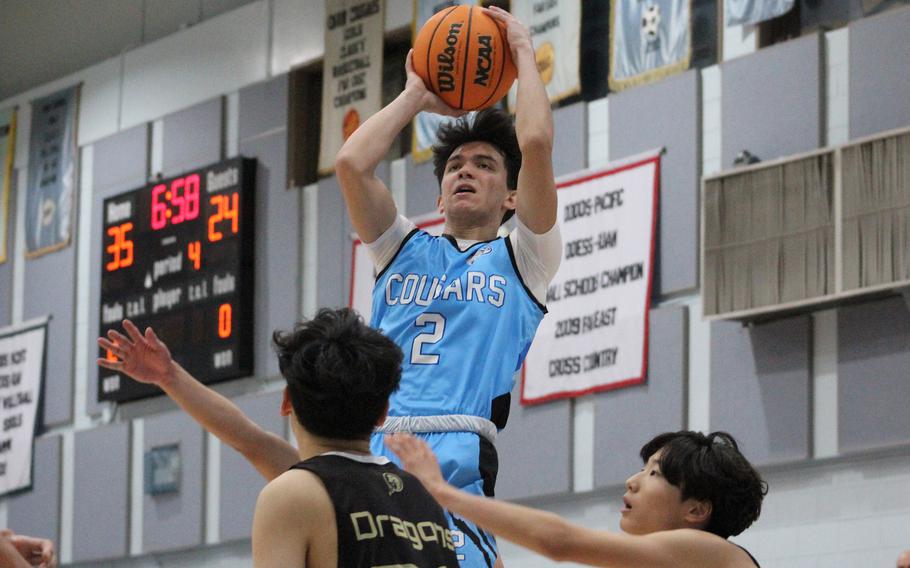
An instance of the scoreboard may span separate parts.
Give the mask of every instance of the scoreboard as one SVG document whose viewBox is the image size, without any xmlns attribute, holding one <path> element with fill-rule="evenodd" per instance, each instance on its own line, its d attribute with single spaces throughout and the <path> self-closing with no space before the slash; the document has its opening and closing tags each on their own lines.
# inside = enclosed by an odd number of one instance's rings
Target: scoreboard
<svg viewBox="0 0 910 568">
<path fill-rule="evenodd" d="M 252 373 L 253 345 L 253 214 L 256 160 L 236 158 L 153 183 L 104 200 L 103 209 L 100 320 L 100 332 L 104 337 L 111 328 L 122 331 L 121 320 L 130 318 L 142 331 L 151 326 L 169 349 L 174 360 L 205 384 L 247 376 Z M 99 367 L 98 400 L 123 402 L 161 394 L 157 387 L 139 383 L 111 370 Z M 113 354 L 102 349 L 101 356 L 115 361 Z"/>
</svg>

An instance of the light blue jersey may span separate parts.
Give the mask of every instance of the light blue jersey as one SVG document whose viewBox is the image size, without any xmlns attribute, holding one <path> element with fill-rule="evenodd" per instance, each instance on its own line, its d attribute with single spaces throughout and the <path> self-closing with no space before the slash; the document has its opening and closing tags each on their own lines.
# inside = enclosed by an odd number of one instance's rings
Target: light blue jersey
<svg viewBox="0 0 910 568">
<path fill-rule="evenodd" d="M 446 236 L 437 237 L 415 229 L 403 242 L 397 254 L 377 279 L 373 292 L 371 325 L 380 330 L 402 348 L 405 358 L 400 389 L 391 396 L 390 416 L 415 416 L 465 414 L 493 420 L 500 429 L 506 424 L 493 411 L 493 401 L 511 392 L 514 373 L 519 370 L 546 309 L 529 292 L 518 274 L 508 238 L 477 243 L 461 252 L 453 238 Z"/>
<path fill-rule="evenodd" d="M 518 274 L 510 240 L 503 238 L 477 243 L 462 251 L 451 236 L 436 237 L 416 228 L 405 238 L 394 258 L 377 278 L 373 291 L 371 325 L 384 333 L 402 349 L 404 358 L 400 388 L 390 397 L 390 417 L 457 415 L 470 415 L 490 420 L 501 430 L 507 420 L 514 374 L 520 369 L 546 308 L 535 299 Z M 474 494 L 492 496 L 498 464 L 493 444 L 473 432 L 439 432 L 419 434 L 437 454 L 444 478 L 453 485 Z M 498 554 L 494 538 L 466 520 L 448 515 L 461 568 L 491 568 Z M 371 450 L 398 463 L 397 457 L 386 448 L 379 433 L 371 440 Z"/>
</svg>

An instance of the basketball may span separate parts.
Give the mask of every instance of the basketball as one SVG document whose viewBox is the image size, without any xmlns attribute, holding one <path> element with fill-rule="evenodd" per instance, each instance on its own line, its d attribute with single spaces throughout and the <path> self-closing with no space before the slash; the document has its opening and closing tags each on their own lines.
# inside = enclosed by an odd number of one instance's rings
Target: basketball
<svg viewBox="0 0 910 568">
<path fill-rule="evenodd" d="M 413 66 L 428 88 L 452 108 L 466 110 L 478 110 L 492 106 L 505 96 L 515 79 L 517 72 L 512 60 L 505 29 L 484 13 L 479 6 L 460 5 L 443 9 L 430 18 L 417 33 L 413 47 Z"/>
</svg>

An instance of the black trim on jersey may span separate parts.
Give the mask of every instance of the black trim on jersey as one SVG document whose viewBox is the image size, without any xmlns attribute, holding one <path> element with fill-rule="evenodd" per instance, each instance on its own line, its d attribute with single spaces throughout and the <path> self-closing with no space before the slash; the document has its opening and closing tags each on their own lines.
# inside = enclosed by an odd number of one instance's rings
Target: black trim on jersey
<svg viewBox="0 0 910 568">
<path fill-rule="evenodd" d="M 511 397 L 511 393 L 507 392 L 505 394 L 495 397 L 491 404 L 491 408 L 490 419 L 499 430 L 505 429 L 510 413 Z"/>
<path fill-rule="evenodd" d="M 498 551 L 494 545 L 495 539 L 491 534 L 478 527 L 478 530 L 480 537 L 484 543 L 490 550 L 494 554 L 494 558 L 498 556 Z M 491 544 L 491 540 L 493 541 Z"/>
<path fill-rule="evenodd" d="M 451 244 L 461 253 L 464 253 L 469 251 L 474 247 L 478 245 L 491 243 L 497 240 L 501 239 L 501 237 L 497 237 L 493 239 L 482 241 L 478 241 L 468 246 L 466 249 L 462 250 L 458 244 L 457 240 L 454 236 L 447 234 L 440 235 L 447 240 Z"/>
<path fill-rule="evenodd" d="M 527 294 L 534 303 L 544 314 L 548 313 L 547 307 L 539 301 L 531 291 L 525 282 L 519 269 L 517 263 L 510 239 L 507 237 L 504 239 L 512 266 L 519 280 Z"/>
<path fill-rule="evenodd" d="M 378 273 L 375 277 L 375 281 L 378 281 L 382 276 L 392 265 L 396 259 L 403 249 L 405 245 L 420 229 L 415 227 L 407 234 L 401 242 L 398 248 L 387 264 L 382 271 Z"/>
<path fill-rule="evenodd" d="M 734 544 L 744 551 L 750 558 L 752 560 L 756 567 L 760 568 L 760 566 L 756 558 L 746 549 L 740 545 L 733 543 Z"/>
<path fill-rule="evenodd" d="M 491 561 L 488 551 L 483 547 L 480 539 L 462 519 L 450 513 L 453 522 L 458 529 L 464 534 L 469 537 L 476 547 L 476 548 L 482 552 L 488 568 L 493 568 L 493 561 Z"/>
<path fill-rule="evenodd" d="M 485 495 L 491 498 L 495 496 L 495 485 L 498 472 L 498 454 L 494 445 L 484 437 L 480 436 L 479 442 L 478 468 L 483 484 L 483 490 Z"/>
</svg>

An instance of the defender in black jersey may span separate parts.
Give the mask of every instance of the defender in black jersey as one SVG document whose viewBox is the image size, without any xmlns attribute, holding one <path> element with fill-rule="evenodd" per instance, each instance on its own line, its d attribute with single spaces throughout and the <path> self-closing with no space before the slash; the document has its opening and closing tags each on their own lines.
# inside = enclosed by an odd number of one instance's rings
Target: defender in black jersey
<svg viewBox="0 0 910 568">
<path fill-rule="evenodd" d="M 726 539 L 739 534 L 757 520 L 767 485 L 740 451 L 733 437 L 723 431 L 705 435 L 691 430 L 658 435 L 643 446 L 640 453 L 645 466 L 627 480 L 620 522 L 621 533 L 588 529 L 570 523 L 555 514 L 471 495 L 445 483 L 432 452 L 424 442 L 407 434 L 388 435 L 386 442 L 401 459 L 406 469 L 417 477 L 437 500 L 451 512 L 465 517 L 484 529 L 555 560 L 615 568 L 755 568 L 759 564 L 749 552 Z"/>
<path fill-rule="evenodd" d="M 253 561 L 255 568 L 458 568 L 455 547 L 445 514 L 418 480 L 381 457 L 370 454 L 370 434 L 387 416 L 390 394 L 399 387 L 403 354 L 397 345 L 377 330 L 370 328 L 350 309 L 322 310 L 311 320 L 298 324 L 291 332 L 276 332 L 273 336 L 281 371 L 287 382 L 281 406 L 282 415 L 292 417 L 291 426 L 298 444 L 297 451 L 282 439 L 257 427 L 229 400 L 195 380 L 171 358 L 168 348 L 149 327 L 143 335 L 128 319 L 122 323 L 127 335 L 113 331 L 98 344 L 116 354 L 118 361 L 98 360 L 99 365 L 122 372 L 142 382 L 158 385 L 207 429 L 248 458 L 270 481 L 257 500 L 252 533 Z"/>
</svg>

